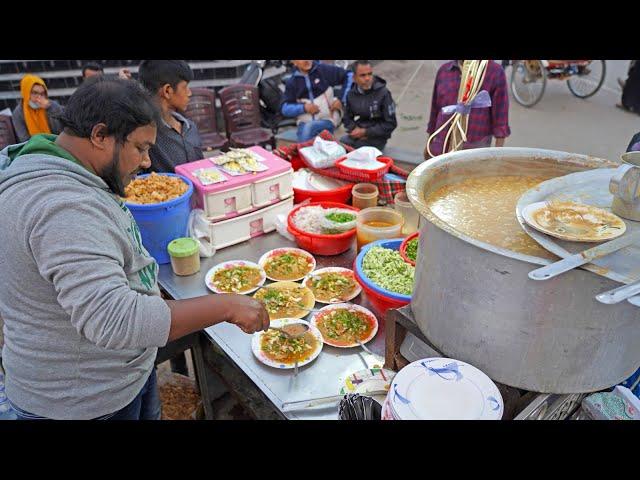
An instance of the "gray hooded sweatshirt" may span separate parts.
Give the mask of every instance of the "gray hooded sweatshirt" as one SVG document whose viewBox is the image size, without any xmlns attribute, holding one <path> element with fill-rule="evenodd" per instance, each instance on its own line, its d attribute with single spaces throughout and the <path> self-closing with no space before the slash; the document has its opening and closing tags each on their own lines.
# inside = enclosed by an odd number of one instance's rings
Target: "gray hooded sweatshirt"
<svg viewBox="0 0 640 480">
<path fill-rule="evenodd" d="M 108 188 L 104 181 L 77 162 L 70 154 L 54 144 L 55 135 L 37 135 L 25 144 L 7 147 L 0 154 L 0 210 L 2 217 L 0 232 L 0 314 L 4 321 L 5 344 L 2 353 L 6 376 L 6 394 L 14 405 L 31 413 L 53 419 L 90 419 L 116 412 L 131 402 L 140 391 L 151 373 L 158 347 L 167 343 L 170 326 L 170 308 L 159 295 L 157 283 L 158 265 L 142 245 L 138 228 L 129 210 Z"/>
</svg>

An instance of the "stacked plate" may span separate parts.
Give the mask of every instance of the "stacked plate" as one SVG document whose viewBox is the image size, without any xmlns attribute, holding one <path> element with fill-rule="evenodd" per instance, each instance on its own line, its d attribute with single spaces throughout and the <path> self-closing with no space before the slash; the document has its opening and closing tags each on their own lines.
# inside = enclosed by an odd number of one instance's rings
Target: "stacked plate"
<svg viewBox="0 0 640 480">
<path fill-rule="evenodd" d="M 489 377 L 473 366 L 461 361 L 447 358 L 426 358 L 409 364 L 395 376 L 382 408 L 382 420 L 498 420 L 502 418 L 504 406 L 501 395 L 497 387 Z"/>
</svg>

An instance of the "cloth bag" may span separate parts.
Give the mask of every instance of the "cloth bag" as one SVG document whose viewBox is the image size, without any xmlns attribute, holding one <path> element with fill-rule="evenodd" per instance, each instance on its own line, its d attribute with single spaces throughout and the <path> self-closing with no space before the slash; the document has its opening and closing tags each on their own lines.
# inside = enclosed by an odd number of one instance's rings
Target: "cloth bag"
<svg viewBox="0 0 640 480">
<path fill-rule="evenodd" d="M 209 222 L 205 216 L 204 210 L 200 209 L 193 209 L 190 214 L 188 224 L 188 236 L 196 240 L 199 245 L 199 253 L 200 257 L 211 257 L 216 253 L 216 249 L 211 242 L 209 226 Z"/>
</svg>

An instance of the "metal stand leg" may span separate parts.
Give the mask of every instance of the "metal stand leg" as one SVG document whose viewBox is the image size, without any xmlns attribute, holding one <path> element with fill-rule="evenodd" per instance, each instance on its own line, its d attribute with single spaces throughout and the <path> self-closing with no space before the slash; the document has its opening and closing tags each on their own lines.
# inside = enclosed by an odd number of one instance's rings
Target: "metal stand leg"
<svg viewBox="0 0 640 480">
<path fill-rule="evenodd" d="M 212 405 L 212 400 L 213 400 L 209 386 L 203 353 L 203 342 L 205 341 L 203 332 L 197 332 L 197 339 L 194 343 L 191 350 L 195 374 L 200 390 L 205 415 L 205 419 L 210 420 L 214 419 L 214 413 Z"/>
</svg>

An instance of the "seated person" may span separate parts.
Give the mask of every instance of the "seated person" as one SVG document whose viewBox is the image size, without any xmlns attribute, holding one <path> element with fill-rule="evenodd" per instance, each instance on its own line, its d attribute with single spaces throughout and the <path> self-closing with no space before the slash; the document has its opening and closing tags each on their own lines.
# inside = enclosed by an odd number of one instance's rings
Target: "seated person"
<svg viewBox="0 0 640 480">
<path fill-rule="evenodd" d="M 386 87 L 386 81 L 377 76 L 374 76 L 371 64 L 366 60 L 358 60 L 353 66 L 355 84 L 348 93 L 345 106 L 343 122 L 348 134 L 342 137 L 340 141 L 353 147 L 372 146 L 383 150 L 393 131 L 397 126 L 395 111 L 395 105 L 390 92 Z"/>
<path fill-rule="evenodd" d="M 96 63 L 87 63 L 82 66 L 82 79 L 83 81 L 94 76 L 102 75 L 104 74 L 104 70 L 101 66 Z"/>
<path fill-rule="evenodd" d="M 340 124 L 343 105 L 352 82 L 352 74 L 344 69 L 336 66 L 315 62 L 311 60 L 293 60 L 295 68 L 292 75 L 286 83 L 281 112 L 285 117 L 296 117 L 298 127 L 297 134 L 297 142 L 303 142 L 313 138 L 325 129 L 331 132 Z M 335 98 L 333 92 L 333 86 L 343 85 L 342 99 Z"/>
<path fill-rule="evenodd" d="M 173 173 L 176 166 L 204 158 L 201 148 L 202 144 L 199 132 L 194 122 L 186 118 L 180 113 L 186 110 L 191 94 L 188 84 L 193 78 L 193 73 L 187 62 L 180 60 L 145 60 L 140 63 L 138 74 L 139 80 L 143 86 L 153 94 L 161 110 L 163 122 L 158 126 L 156 142 L 149 152 L 151 160 L 151 171 Z"/>
<path fill-rule="evenodd" d="M 62 130 L 62 125 L 56 116 L 63 113 L 63 107 L 57 102 L 49 99 L 46 85 L 40 77 L 30 74 L 26 74 L 21 80 L 20 84 L 21 100 L 16 108 L 12 111 L 12 122 L 19 142 L 24 142 L 30 139 L 34 135 L 43 133 L 54 134 L 59 134 Z"/>
</svg>

